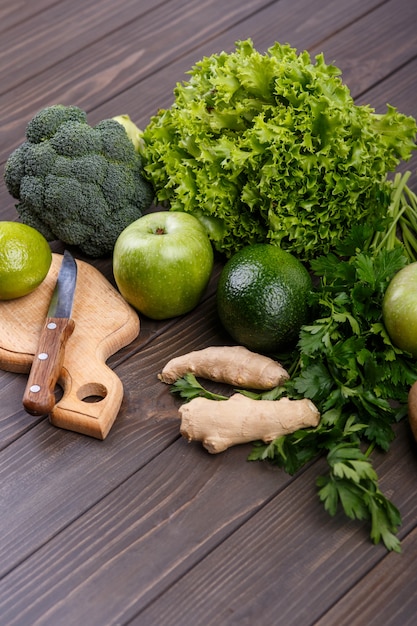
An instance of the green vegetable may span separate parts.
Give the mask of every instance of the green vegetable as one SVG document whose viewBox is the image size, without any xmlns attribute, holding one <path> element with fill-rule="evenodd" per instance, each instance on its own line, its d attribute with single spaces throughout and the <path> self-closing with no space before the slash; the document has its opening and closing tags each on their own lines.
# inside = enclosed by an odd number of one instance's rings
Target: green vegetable
<svg viewBox="0 0 417 626">
<path fill-rule="evenodd" d="M 388 181 L 391 188 L 390 195 L 390 201 L 384 221 L 380 224 L 376 226 L 376 231 L 372 233 L 367 245 L 372 247 L 376 252 L 384 247 L 390 249 L 398 245 L 403 246 L 405 255 L 409 261 L 417 261 L 417 196 L 407 185 L 411 172 L 408 171 L 403 174 L 397 173 L 392 181 Z"/>
<path fill-rule="evenodd" d="M 395 347 L 391 342 L 382 321 L 382 300 L 390 279 L 407 263 L 401 245 L 390 249 L 357 251 L 366 247 L 360 228 L 354 229 L 351 248 L 340 246 L 337 251 L 341 255 L 350 255 L 344 262 L 331 253 L 312 262 L 312 266 L 320 281 L 313 303 L 317 308 L 317 318 L 312 324 L 304 326 L 300 334 L 298 368 L 282 392 L 292 398 L 309 397 L 316 405 L 323 416 L 317 429 L 306 429 L 276 440 L 267 446 L 256 446 L 251 456 L 251 460 L 268 458 L 292 474 L 308 461 L 320 454 L 326 454 L 329 467 L 329 474 L 318 479 L 319 495 L 327 511 L 334 516 L 340 504 L 348 517 L 371 520 L 371 537 L 375 543 L 382 540 L 389 550 L 400 551 L 400 543 L 395 535 L 401 520 L 398 510 L 381 492 L 378 486 L 378 478 L 369 456 L 375 445 L 386 451 L 394 437 L 392 425 L 406 416 L 408 391 L 417 378 L 417 364 L 410 354 Z M 362 451 L 362 445 L 368 446 L 367 452 Z"/>
<path fill-rule="evenodd" d="M 318 279 L 318 284 L 311 297 L 311 306 L 315 312 L 314 321 L 302 327 L 297 350 L 291 355 L 279 355 L 279 360 L 286 365 L 291 377 L 287 383 L 264 394 L 244 393 L 252 398 L 274 400 L 284 395 L 293 399 L 310 398 L 322 414 L 318 428 L 303 429 L 279 438 L 268 444 L 256 443 L 249 460 L 269 460 L 293 474 L 308 462 L 324 454 L 328 464 L 328 474 L 317 478 L 319 496 L 328 512 L 333 516 L 340 506 L 349 518 L 369 521 L 371 525 L 370 536 L 375 543 L 382 541 L 388 550 L 401 551 L 400 543 L 396 535 L 402 519 L 399 511 L 379 489 L 377 474 L 372 464 L 371 452 L 376 447 L 386 452 L 395 436 L 393 426 L 407 415 L 408 390 L 417 379 L 417 362 L 411 355 L 393 345 L 383 324 L 381 303 L 391 278 L 408 263 L 405 248 L 397 238 L 385 239 L 383 245 L 371 230 L 356 225 L 348 238 L 335 247 L 335 251 L 311 261 L 311 267 Z M 188 376 L 186 381 L 177 381 L 173 389 L 186 400 L 206 392 Z M 396 220 L 401 202 L 397 190 L 403 188 L 401 176 L 393 187 L 392 214 Z M 417 197 L 410 191 L 410 202 L 413 206 Z"/>
<path fill-rule="evenodd" d="M 159 111 L 143 131 L 141 147 L 146 174 L 155 187 L 158 200 L 167 204 L 171 210 L 188 211 L 198 216 L 206 227 L 217 249 L 229 255 L 248 244 L 268 241 L 279 245 L 304 260 L 332 251 L 352 223 L 376 225 L 382 220 L 389 205 L 391 189 L 386 174 L 393 171 L 402 159 L 408 159 L 415 148 L 416 121 L 388 106 L 385 115 L 377 114 L 369 106 L 356 106 L 348 89 L 341 81 L 339 68 L 326 64 L 322 55 L 318 55 L 314 65 L 306 51 L 298 55 L 293 48 L 277 43 L 264 54 L 257 53 L 251 41 L 237 42 L 235 52 L 216 54 L 204 58 L 190 70 L 190 80 L 176 86 L 174 104 L 168 109 Z"/>
<path fill-rule="evenodd" d="M 16 209 L 22 221 L 38 230 L 49 240 L 59 239 L 68 244 L 77 246 L 89 256 L 98 257 L 112 252 L 117 237 L 124 228 L 139 217 L 151 204 L 153 197 L 152 186 L 144 179 L 141 158 L 127 134 L 123 125 L 114 120 L 104 120 L 92 127 L 87 124 L 85 112 L 75 106 L 53 105 L 40 111 L 27 125 L 26 140 L 9 157 L 5 166 L 4 177 L 7 188 L 13 197 L 19 200 Z"/>
<path fill-rule="evenodd" d="M 185 375 L 174 382 L 171 389 L 173 393 L 178 393 L 180 397 L 188 401 L 197 397 L 204 397 L 213 400 L 227 400 L 227 396 L 214 393 L 206 389 L 199 383 L 194 374 L 190 373 L 185 374 Z"/>
</svg>

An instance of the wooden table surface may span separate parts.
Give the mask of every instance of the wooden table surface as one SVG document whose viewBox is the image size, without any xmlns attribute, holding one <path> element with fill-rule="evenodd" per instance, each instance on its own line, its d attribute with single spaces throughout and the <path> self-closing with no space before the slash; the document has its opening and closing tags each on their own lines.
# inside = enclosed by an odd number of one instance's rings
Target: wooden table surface
<svg viewBox="0 0 417 626">
<path fill-rule="evenodd" d="M 254 625 L 403 625 L 414 623 L 417 610 L 417 497 L 417 452 L 406 421 L 397 426 L 397 436 L 388 453 L 374 456 L 381 488 L 402 512 L 402 554 L 388 553 L 383 546 L 370 543 L 368 526 L 339 514 L 331 519 L 318 499 L 314 480 L 326 467 L 321 458 L 292 477 L 264 463 L 247 463 L 251 445 L 238 446 L 218 455 L 209 455 L 200 444 L 189 444 L 179 435 L 178 402 L 156 375 L 172 355 L 228 341 L 217 320 L 214 292 L 221 264 L 217 263 L 208 291 L 196 310 L 183 317 L 163 322 L 142 319 L 140 336 L 108 360 L 124 384 L 124 399 L 116 422 L 104 442 L 52 426 L 46 418 L 28 416 L 21 403 L 27 376 L 0 371 L 0 625 L 133 625 L 137 626 Z M 41 108 L 54 103 L 75 104 L 86 110 L 91 123 L 126 112 L 142 128 L 159 108 L 170 106 L 174 86 L 201 56 L 234 48 L 235 41 L 250 37 L 261 52 L 278 40 L 315 55 L 323 51 L 327 63 L 336 63 L 358 104 L 368 103 L 381 113 L 388 103 L 417 118 L 417 3 L 413 0 L 123 0 L 38 0 L 34 2 L 0 0 L 0 164 L 23 139 L 27 121 Z M 0 178 L 0 220 L 17 220 L 14 203 Z M 110 259 L 91 261 L 112 282 Z M 412 187 L 416 192 L 416 155 L 405 167 L 413 170 Z"/>
</svg>

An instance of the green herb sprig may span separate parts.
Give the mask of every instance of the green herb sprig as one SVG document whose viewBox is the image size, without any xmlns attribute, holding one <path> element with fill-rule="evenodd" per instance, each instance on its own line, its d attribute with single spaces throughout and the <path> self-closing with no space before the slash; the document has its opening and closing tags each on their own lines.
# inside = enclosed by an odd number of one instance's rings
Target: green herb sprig
<svg viewBox="0 0 417 626">
<path fill-rule="evenodd" d="M 375 253 L 383 248 L 390 249 L 396 246 L 402 246 L 404 253 L 411 262 L 417 261 L 417 197 L 413 190 L 408 187 L 408 182 L 411 175 L 411 171 L 407 171 L 403 174 L 397 173 L 392 181 L 389 181 L 390 189 L 390 199 L 384 220 L 379 226 L 378 230 L 373 232 L 366 244 L 367 249 L 373 250 Z"/>
<path fill-rule="evenodd" d="M 211 400 L 227 400 L 227 397 L 219 394 L 214 393 L 203 387 L 192 373 L 186 373 L 185 375 L 174 382 L 171 388 L 172 392 L 179 395 L 183 400 L 189 401 L 197 397 L 204 397 Z"/>
<path fill-rule="evenodd" d="M 377 474 L 372 465 L 371 453 L 375 447 L 387 452 L 395 436 L 393 426 L 407 414 L 408 389 L 417 379 L 417 364 L 410 354 L 394 347 L 382 322 L 382 303 L 385 291 L 392 277 L 409 262 L 405 248 L 397 237 L 388 247 L 386 238 L 383 244 L 367 228 L 355 227 L 347 240 L 339 245 L 335 254 L 330 253 L 311 262 L 311 268 L 320 282 L 310 298 L 315 320 L 302 328 L 297 348 L 288 367 L 292 377 L 285 385 L 264 393 L 241 392 L 253 398 L 274 400 L 284 395 L 294 399 L 307 397 L 313 401 L 321 413 L 321 421 L 317 428 L 302 429 L 266 444 L 256 441 L 248 460 L 268 460 L 293 474 L 309 461 L 324 454 L 328 465 L 328 474 L 317 478 L 318 495 L 328 513 L 334 515 L 340 506 L 349 518 L 370 521 L 370 538 L 376 543 L 382 541 L 388 550 L 401 551 L 397 532 L 402 520 L 399 511 L 380 491 Z M 186 400 L 199 395 L 223 400 L 227 397 L 209 393 L 191 374 L 174 384 L 173 390 Z M 395 215 L 401 210 L 400 193 L 393 208 Z"/>
<path fill-rule="evenodd" d="M 303 327 L 300 334 L 298 370 L 285 386 L 285 394 L 292 398 L 308 397 L 316 404 L 322 415 L 318 428 L 302 430 L 280 438 L 268 445 L 256 444 L 249 458 L 253 460 L 269 459 L 292 474 L 318 455 L 325 454 L 329 468 L 328 474 L 317 479 L 318 493 L 327 511 L 334 516 L 340 504 L 348 518 L 371 521 L 371 538 L 375 543 L 383 541 L 388 550 L 400 551 L 400 542 L 396 536 L 401 520 L 400 512 L 382 493 L 378 485 L 378 478 L 369 455 L 376 446 L 386 452 L 395 436 L 392 426 L 406 415 L 408 390 L 417 378 L 417 364 L 410 354 L 398 349 L 391 343 L 382 321 L 382 300 L 389 281 L 407 262 L 403 248 L 397 245 L 390 249 L 358 251 L 358 243 L 364 250 L 366 234 L 355 228 L 348 243 L 339 247 L 339 255 L 350 253 L 346 261 L 331 253 L 312 262 L 314 273 L 320 277 L 320 284 L 312 299 L 312 304 L 320 313 L 312 324 Z"/>
</svg>

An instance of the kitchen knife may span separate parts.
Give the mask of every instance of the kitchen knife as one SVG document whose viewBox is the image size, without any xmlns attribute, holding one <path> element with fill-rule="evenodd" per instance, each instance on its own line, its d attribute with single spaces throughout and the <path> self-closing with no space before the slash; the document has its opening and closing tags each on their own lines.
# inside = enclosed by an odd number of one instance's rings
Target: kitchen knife
<svg viewBox="0 0 417 626">
<path fill-rule="evenodd" d="M 45 321 L 41 331 L 38 347 L 34 357 L 23 399 L 23 406 L 27 412 L 33 415 L 45 415 L 51 412 L 55 404 L 54 390 L 62 369 L 66 344 L 74 329 L 74 321 L 71 317 L 77 276 L 77 265 L 71 254 L 65 251 Z"/>
</svg>

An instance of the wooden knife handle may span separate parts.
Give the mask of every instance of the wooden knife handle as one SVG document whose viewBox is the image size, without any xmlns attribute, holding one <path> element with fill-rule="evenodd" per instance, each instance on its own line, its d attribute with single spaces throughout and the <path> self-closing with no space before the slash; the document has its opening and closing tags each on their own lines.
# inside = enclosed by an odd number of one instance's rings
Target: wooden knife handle
<svg viewBox="0 0 417 626">
<path fill-rule="evenodd" d="M 41 332 L 37 352 L 34 357 L 23 399 L 23 405 L 26 411 L 33 415 L 46 415 L 51 412 L 55 404 L 54 390 L 61 373 L 64 358 L 66 342 L 73 332 L 75 323 L 72 319 L 47 317 Z"/>
</svg>

